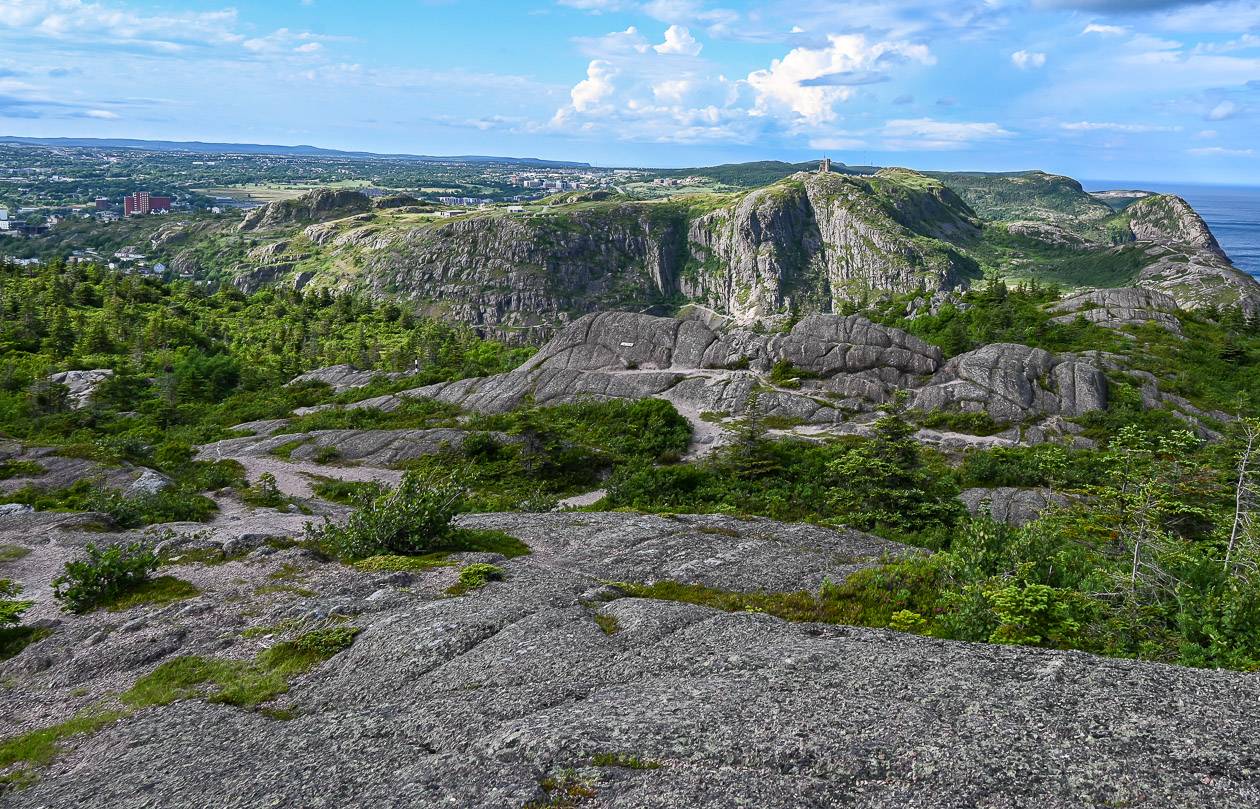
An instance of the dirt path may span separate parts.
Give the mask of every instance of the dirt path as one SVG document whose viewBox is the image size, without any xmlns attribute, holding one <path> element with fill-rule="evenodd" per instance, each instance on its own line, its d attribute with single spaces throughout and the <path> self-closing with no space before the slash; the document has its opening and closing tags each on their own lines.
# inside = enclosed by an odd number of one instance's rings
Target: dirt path
<svg viewBox="0 0 1260 809">
<path fill-rule="evenodd" d="M 377 482 L 392 486 L 397 485 L 402 477 L 403 471 L 365 466 L 344 466 L 324 465 L 311 462 L 292 462 L 269 456 L 217 454 L 209 456 L 215 460 L 232 460 L 242 465 L 249 481 L 254 484 L 263 473 L 270 473 L 275 477 L 277 486 L 281 492 L 289 496 L 304 499 L 314 496 L 311 476 L 320 476 L 349 482 Z"/>
</svg>

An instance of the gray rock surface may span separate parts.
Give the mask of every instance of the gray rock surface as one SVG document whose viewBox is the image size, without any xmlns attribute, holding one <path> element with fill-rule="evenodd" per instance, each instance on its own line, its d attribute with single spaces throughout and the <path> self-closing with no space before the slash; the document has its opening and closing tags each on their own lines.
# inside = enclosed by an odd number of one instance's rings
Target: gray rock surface
<svg viewBox="0 0 1260 809">
<path fill-rule="evenodd" d="M 891 546 L 863 535 L 718 517 L 576 514 L 466 516 L 464 525 L 510 530 L 533 545 L 534 555 L 504 562 L 507 578 L 459 598 L 440 595 L 455 573 L 446 567 L 416 575 L 403 590 L 390 578 L 317 562 L 294 550 L 211 568 L 188 565 L 171 569 L 206 590 L 195 602 L 65 618 L 53 634 L 0 666 L 11 687 L 0 691 L 0 733 L 46 725 L 120 690 L 173 655 L 195 653 L 244 658 L 285 636 L 242 636 L 283 616 L 344 615 L 363 630 L 354 646 L 299 679 L 275 705 L 296 711 L 287 722 L 195 698 L 141 711 L 91 736 L 72 738 L 34 786 L 4 796 L 12 807 L 520 806 L 547 802 L 546 779 L 576 779 L 587 786 L 591 807 L 1064 807 L 1126 805 L 1149 807 L 1244 807 L 1260 803 L 1260 682 L 1254 674 L 1188 669 L 1025 648 L 968 644 L 841 626 L 786 623 L 771 616 L 623 597 L 600 580 L 667 576 L 738 589 L 811 588 Z M 33 547 L 16 569 L 43 616 L 49 609 L 44 581 L 84 536 L 26 516 L 0 518 L 0 540 Z M 251 593 L 286 563 L 296 567 L 310 596 Z M 596 754 L 621 754 L 660 764 L 651 770 L 593 765 Z"/>
<path fill-rule="evenodd" d="M 1070 502 L 1070 498 L 1046 488 L 997 487 L 993 488 L 971 488 L 962 492 L 959 497 L 972 515 L 987 515 L 997 522 L 1021 526 L 1036 519 L 1041 513 L 1051 508 L 1064 505 Z"/>
<path fill-rule="evenodd" d="M 1087 291 L 1067 297 L 1051 307 L 1051 311 L 1066 313 L 1054 318 L 1055 322 L 1068 323 L 1079 317 L 1108 328 L 1118 328 L 1124 326 L 1140 326 L 1150 321 L 1175 334 L 1182 334 L 1181 324 L 1176 315 L 1179 310 L 1177 303 L 1171 296 L 1152 290 L 1136 288 L 1116 288 Z"/>
<path fill-rule="evenodd" d="M 361 402 L 356 406 L 392 409 L 409 396 L 426 396 L 481 412 L 504 412 L 528 400 L 551 405 L 591 396 L 595 399 L 660 397 L 671 401 L 698 426 L 700 412 L 742 416 L 755 392 L 760 413 L 808 425 L 837 425 L 854 420 L 867 421 L 899 388 L 913 391 L 914 408 L 988 413 L 997 421 L 1035 423 L 1054 416 L 1077 416 L 1106 406 L 1106 379 L 1089 357 L 1057 356 L 1015 344 L 995 344 L 943 362 L 940 350 L 898 329 L 877 325 L 860 316 L 814 315 L 802 319 L 786 334 L 765 335 L 738 329 L 715 331 L 696 319 L 681 320 L 612 312 L 583 317 L 568 327 L 521 367 L 511 373 L 430 386 Z M 773 385 L 769 372 L 781 362 L 799 373 L 794 383 Z M 1017 430 L 1013 440 L 1025 440 Z"/>
<path fill-rule="evenodd" d="M 340 364 L 310 371 L 296 377 L 287 384 L 294 385 L 306 382 L 320 382 L 328 385 L 337 393 L 364 387 L 377 378 L 396 379 L 405 375 L 400 373 L 374 371 L 370 370 L 359 370 L 348 364 Z"/>
<path fill-rule="evenodd" d="M 92 370 L 75 370 L 60 372 L 49 376 L 48 380 L 53 383 L 67 386 L 70 406 L 75 409 L 81 409 L 87 406 L 96 390 L 104 381 L 112 377 L 115 373 L 110 369 L 96 369 Z"/>
<path fill-rule="evenodd" d="M 1045 351 L 1017 344 L 995 343 L 954 357 L 939 370 L 925 386 L 914 392 L 914 407 L 925 411 L 950 410 L 987 413 L 997 422 L 1020 422 L 1047 415 L 1078 416 L 1107 407 L 1107 383 L 1105 375 L 1090 360 L 1056 356 Z"/>
<path fill-rule="evenodd" d="M 335 451 L 334 461 L 352 462 L 374 467 L 392 467 L 404 461 L 449 450 L 459 450 L 469 432 L 448 427 L 418 430 L 323 430 L 300 433 L 284 433 L 222 440 L 200 447 L 198 457 L 204 460 L 215 460 L 224 458 L 263 457 L 275 454 L 278 449 L 285 448 L 285 455 L 296 461 L 318 461 L 329 451 Z M 491 433 L 503 444 L 518 443 L 521 438 L 501 433 Z M 290 449 L 285 446 L 300 441 L 300 446 Z"/>
</svg>

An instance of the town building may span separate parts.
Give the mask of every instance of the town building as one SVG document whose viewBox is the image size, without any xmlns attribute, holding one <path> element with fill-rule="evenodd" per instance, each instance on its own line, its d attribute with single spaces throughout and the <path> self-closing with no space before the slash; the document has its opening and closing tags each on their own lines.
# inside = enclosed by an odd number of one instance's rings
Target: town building
<svg viewBox="0 0 1260 809">
<path fill-rule="evenodd" d="M 125 216 L 144 215 L 160 212 L 169 212 L 171 208 L 171 198 L 167 196 L 160 196 L 152 195 L 148 192 L 136 192 L 123 199 Z"/>
</svg>

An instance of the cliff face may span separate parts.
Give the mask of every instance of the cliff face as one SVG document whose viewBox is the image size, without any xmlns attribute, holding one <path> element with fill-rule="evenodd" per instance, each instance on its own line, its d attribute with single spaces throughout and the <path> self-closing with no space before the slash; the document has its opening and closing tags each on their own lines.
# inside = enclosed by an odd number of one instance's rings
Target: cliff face
<svg viewBox="0 0 1260 809">
<path fill-rule="evenodd" d="M 1204 221 L 1183 198 L 1171 195 L 1153 195 L 1135 202 L 1126 208 L 1124 213 L 1135 239 L 1165 244 L 1185 245 L 1210 252 L 1224 259 L 1226 255 Z"/>
<path fill-rule="evenodd" d="M 942 175 L 945 181 L 903 169 L 885 169 L 871 175 L 798 173 L 763 188 L 729 195 L 697 195 L 650 202 L 587 194 L 553 199 L 550 207 L 532 206 L 524 212 L 479 211 L 444 221 L 415 206 L 381 207 L 356 192 L 321 191 L 250 212 L 234 236 L 241 258 L 235 283 L 245 290 L 272 283 L 355 289 L 410 300 L 429 314 L 482 327 L 485 332 L 516 341 L 540 342 L 580 315 L 603 309 L 666 313 L 690 301 L 745 322 L 768 316 L 836 312 L 845 303 L 893 293 L 930 293 L 963 287 L 987 271 L 1037 278 L 1038 269 L 1070 275 L 1074 262 L 1096 260 L 1120 242 L 1140 259 L 1121 268 L 1132 275 L 1107 284 L 1134 283 L 1167 293 L 1185 307 L 1241 304 L 1249 311 L 1260 309 L 1260 286 L 1232 267 L 1200 217 L 1180 198 L 1152 194 L 1103 220 L 1099 211 L 1112 211 L 1069 180 L 1048 175 Z M 959 193 L 978 201 L 1008 225 L 986 225 Z M 1026 238 L 1012 248 L 992 236 L 1000 229 Z"/>
<path fill-rule="evenodd" d="M 743 319 L 793 311 L 832 312 L 841 302 L 884 291 L 907 292 L 955 288 L 976 271 L 973 264 L 943 239 L 970 239 L 980 231 L 973 213 L 952 192 L 920 175 L 893 171 L 870 178 L 802 173 L 706 211 L 691 202 L 590 204 L 561 209 L 527 219 L 481 214 L 431 228 L 416 228 L 367 259 L 365 277 L 374 293 L 407 296 L 464 321 L 508 328 L 541 326 L 602 308 L 649 308 L 655 304 L 695 301 Z"/>
<path fill-rule="evenodd" d="M 685 256 L 686 217 L 682 208 L 664 204 L 598 206 L 525 219 L 499 215 L 480 215 L 432 227 L 416 227 L 388 245 L 365 256 L 364 284 L 375 294 L 396 295 L 426 304 L 431 311 L 471 323 L 510 329 L 546 327 L 565 322 L 569 315 L 603 308 L 650 307 L 677 295 L 677 281 Z"/>
<path fill-rule="evenodd" d="M 688 248 L 693 264 L 681 287 L 684 295 L 741 318 L 793 310 L 831 312 L 844 300 L 855 300 L 874 293 L 953 289 L 978 270 L 944 239 L 970 239 L 980 232 L 974 213 L 951 192 L 921 175 L 892 169 L 868 178 L 831 174 L 797 174 L 787 180 L 745 196 L 735 207 L 717 210 L 693 221 L 688 234 Z"/>
</svg>

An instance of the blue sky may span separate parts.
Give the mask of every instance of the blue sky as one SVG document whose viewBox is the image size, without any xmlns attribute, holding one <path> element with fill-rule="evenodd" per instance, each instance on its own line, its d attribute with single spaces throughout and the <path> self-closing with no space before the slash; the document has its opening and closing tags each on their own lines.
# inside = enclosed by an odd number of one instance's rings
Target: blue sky
<svg viewBox="0 0 1260 809">
<path fill-rule="evenodd" d="M 679 166 L 759 159 L 805 160 L 825 153 L 841 161 L 931 169 L 1011 170 L 1041 168 L 1084 178 L 1260 183 L 1260 0 L 911 0 L 907 2 L 770 0 L 245 0 L 229 5 L 211 0 L 0 0 L 0 134 L 262 142 L 432 154 L 502 154 L 581 160 L 604 165 Z"/>
</svg>

